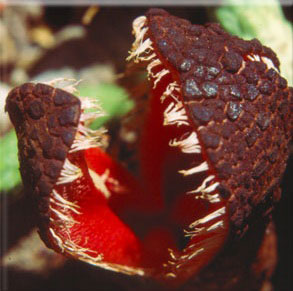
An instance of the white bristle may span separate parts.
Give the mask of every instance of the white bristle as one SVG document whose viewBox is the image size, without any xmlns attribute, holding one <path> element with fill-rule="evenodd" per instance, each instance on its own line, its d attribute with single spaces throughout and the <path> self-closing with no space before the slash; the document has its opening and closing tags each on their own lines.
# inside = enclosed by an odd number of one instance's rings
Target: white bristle
<svg viewBox="0 0 293 291">
<path fill-rule="evenodd" d="M 187 170 L 180 170 L 179 173 L 183 174 L 185 176 L 190 175 L 201 172 L 205 171 L 209 169 L 208 166 L 207 162 L 203 162 L 203 163 L 195 167 L 191 168 Z"/>
<path fill-rule="evenodd" d="M 226 210 L 225 207 L 221 207 L 223 208 L 218 209 L 215 211 L 209 214 L 202 218 L 197 220 L 189 225 L 189 229 L 190 227 L 191 229 L 197 226 L 208 222 L 214 219 L 219 217 L 224 214 Z"/>
<path fill-rule="evenodd" d="M 181 102 L 177 103 L 171 102 L 164 112 L 164 121 L 163 125 L 171 125 L 176 124 L 177 126 L 184 125 L 189 125 L 188 118 L 184 106 L 183 108 L 183 104 Z"/>
<path fill-rule="evenodd" d="M 63 168 L 61 171 L 60 176 L 56 184 L 58 185 L 63 184 L 70 183 L 79 178 L 82 177 L 82 171 L 80 168 L 73 164 L 67 159 L 66 159 L 64 163 Z"/>
<path fill-rule="evenodd" d="M 201 148 L 198 141 L 197 134 L 194 132 L 192 132 L 187 138 L 180 140 L 175 139 L 170 141 L 169 144 L 169 146 L 174 147 L 179 147 L 182 152 L 190 154 L 191 153 L 199 153 L 201 152 Z"/>
</svg>

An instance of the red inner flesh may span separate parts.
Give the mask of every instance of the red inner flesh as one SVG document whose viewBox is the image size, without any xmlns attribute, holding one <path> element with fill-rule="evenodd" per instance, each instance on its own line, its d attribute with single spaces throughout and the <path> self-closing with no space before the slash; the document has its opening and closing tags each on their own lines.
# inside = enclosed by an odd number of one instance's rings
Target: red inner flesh
<svg viewBox="0 0 293 291">
<path fill-rule="evenodd" d="M 81 247 L 91 250 L 85 252 L 90 256 L 95 257 L 99 254 L 103 254 L 103 260 L 111 263 L 124 264 L 130 266 L 138 266 L 140 262 L 141 247 L 139 241 L 130 229 L 120 219 L 112 210 L 109 206 L 107 200 L 101 191 L 96 189 L 89 175 L 86 162 L 84 156 L 84 152 L 77 152 L 79 153 L 70 154 L 68 158 L 72 163 L 77 165 L 82 169 L 83 175 L 81 178 L 77 179 L 71 183 L 57 186 L 54 189 L 64 198 L 69 201 L 74 202 L 78 205 L 77 210 L 82 214 L 78 214 L 70 212 L 71 217 L 78 222 L 70 228 L 70 239 Z M 107 165 L 109 158 L 98 149 L 90 150 L 88 154 L 91 158 L 98 157 L 101 164 Z M 65 240 L 69 239 L 67 232 L 59 229 L 59 235 Z M 58 219 L 58 217 L 53 213 L 52 217 Z M 59 206 L 54 208 L 60 210 Z"/>
<path fill-rule="evenodd" d="M 217 253 L 225 241 L 228 231 L 227 215 L 221 218 L 224 226 L 211 232 L 189 239 L 184 236 L 184 230 L 188 229 L 189 224 L 224 206 L 224 202 L 211 204 L 186 193 L 199 187 L 204 179 L 212 174 L 211 170 L 185 177 L 177 171 L 191 168 L 200 164 L 205 160 L 205 154 L 190 154 L 182 153 L 178 147 L 169 147 L 169 140 L 177 138 L 194 130 L 191 126 L 185 125 L 178 127 L 174 125 L 163 126 L 163 114 L 168 105 L 173 100 L 170 96 L 162 103 L 160 99 L 168 84 L 173 81 L 170 73 L 162 78 L 156 88 L 152 90 L 150 102 L 145 121 L 140 148 L 140 159 L 141 173 L 139 181 L 135 180 L 124 168 L 99 149 L 91 149 L 69 155 L 68 159 L 82 169 L 84 176 L 71 183 L 60 185 L 54 188 L 60 195 L 69 201 L 74 201 L 79 206 L 78 210 L 81 214 L 71 214 L 74 220 L 79 221 L 70 228 L 70 239 L 84 249 L 87 254 L 93 257 L 99 254 L 103 254 L 103 261 L 122 265 L 149 268 L 158 273 L 168 272 L 168 269 L 163 271 L 162 264 L 167 262 L 170 258 L 168 248 L 172 249 L 175 254 L 180 254 L 185 247 L 195 244 L 197 249 L 206 249 L 192 261 L 187 262 L 186 267 L 177 270 L 179 280 L 186 279 L 199 270 Z M 110 180 L 105 184 L 112 195 L 107 200 L 103 193 L 96 189 L 86 168 L 89 168 L 101 176 L 108 170 Z M 67 233 L 59 228 L 58 232 L 64 240 L 69 238 Z M 219 220 L 214 220 L 203 225 L 208 227 Z M 59 218 L 52 214 L 53 219 Z M 119 185 L 113 183 L 113 178 Z M 178 100 L 182 97 L 178 94 Z"/>
</svg>

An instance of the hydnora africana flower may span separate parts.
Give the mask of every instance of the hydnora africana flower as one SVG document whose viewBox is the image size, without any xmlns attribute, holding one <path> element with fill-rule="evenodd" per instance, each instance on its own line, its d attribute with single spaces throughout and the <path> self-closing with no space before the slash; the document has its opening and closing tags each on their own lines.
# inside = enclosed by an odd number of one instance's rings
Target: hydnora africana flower
<svg viewBox="0 0 293 291">
<path fill-rule="evenodd" d="M 127 274 L 153 278 L 173 284 L 181 283 L 198 274 L 221 250 L 227 241 L 232 241 L 243 236 L 256 217 L 268 215 L 280 195 L 280 181 L 286 166 L 292 123 L 289 101 L 292 96 L 292 88 L 288 88 L 287 83 L 279 74 L 279 62 L 274 53 L 256 40 L 245 41 L 226 33 L 216 24 L 192 25 L 187 21 L 170 15 L 162 10 L 152 9 L 144 16 L 139 17 L 132 23 L 135 39 L 128 58 L 132 74 L 146 69 L 150 86 L 149 95 L 140 124 L 137 151 L 139 171 L 136 178 L 106 153 L 108 137 L 104 129 L 94 131 L 88 128 L 89 122 L 103 114 L 99 104 L 87 98 L 78 98 L 73 95 L 73 87 L 59 89 L 50 84 L 27 83 L 12 90 L 8 95 L 6 108 L 16 129 L 18 139 L 20 170 L 25 188 L 33 194 L 40 214 L 40 235 L 47 245 L 56 251 L 103 268 Z M 96 108 L 96 113 L 88 112 L 88 108 Z"/>
</svg>

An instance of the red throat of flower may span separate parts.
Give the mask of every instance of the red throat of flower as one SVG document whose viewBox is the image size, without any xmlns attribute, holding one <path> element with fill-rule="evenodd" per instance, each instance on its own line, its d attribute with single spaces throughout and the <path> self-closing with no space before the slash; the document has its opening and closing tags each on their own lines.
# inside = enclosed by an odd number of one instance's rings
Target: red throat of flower
<svg viewBox="0 0 293 291">
<path fill-rule="evenodd" d="M 137 150 L 139 162 L 139 175 L 135 178 L 123 167 L 105 153 L 107 138 L 104 130 L 93 131 L 87 127 L 89 122 L 101 114 L 99 106 L 89 99 L 78 99 L 67 90 L 57 89 L 49 85 L 28 83 L 16 88 L 9 94 L 6 107 L 15 126 L 19 142 L 20 169 L 25 187 L 34 195 L 40 211 L 40 233 L 47 245 L 57 251 L 97 266 L 131 275 L 149 276 L 173 284 L 182 283 L 202 270 L 220 251 L 227 239 L 233 239 L 244 234 L 255 216 L 268 213 L 278 198 L 280 180 L 286 165 L 292 123 L 288 104 L 293 92 L 278 72 L 278 61 L 273 52 L 256 41 L 245 41 L 226 34 L 216 23 L 204 26 L 192 25 L 187 21 L 171 16 L 163 10 L 151 9 L 146 16 L 138 17 L 133 24 L 133 30 L 136 38 L 128 59 L 136 70 L 146 69 L 150 85 L 149 100 L 145 109 Z M 97 114 L 87 113 L 87 108 L 97 108 Z"/>
</svg>

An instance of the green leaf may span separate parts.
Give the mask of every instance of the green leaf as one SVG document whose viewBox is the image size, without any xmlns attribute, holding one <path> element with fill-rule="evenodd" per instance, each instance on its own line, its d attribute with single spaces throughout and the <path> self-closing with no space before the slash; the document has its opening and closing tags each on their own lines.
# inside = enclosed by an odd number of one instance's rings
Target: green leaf
<svg viewBox="0 0 293 291">
<path fill-rule="evenodd" d="M 232 34 L 233 34 L 245 39 L 251 39 L 255 37 L 255 30 L 245 18 L 242 14 L 243 10 L 244 12 L 244 7 L 233 6 L 227 5 L 229 6 L 224 6 L 220 8 L 216 11 L 216 15 L 222 26 L 228 31 Z"/>
<path fill-rule="evenodd" d="M 3 137 L 0 140 L 0 191 L 7 191 L 18 185 L 20 183 L 21 179 L 19 171 L 19 165 L 17 153 L 18 152 L 17 145 L 17 138 L 14 130 L 12 130 Z"/>
<path fill-rule="evenodd" d="M 130 111 L 133 106 L 133 101 L 129 99 L 126 91 L 122 88 L 114 84 L 103 83 L 105 84 L 90 85 L 84 86 L 81 84 L 78 89 L 80 93 L 80 96 L 96 98 L 98 99 L 100 103 L 106 114 L 106 116 L 99 118 L 91 124 L 91 128 L 97 128 L 109 121 L 109 120 L 114 118 L 118 118 Z"/>
<path fill-rule="evenodd" d="M 280 61 L 280 65 L 281 75 L 285 77 L 289 84 L 293 85 L 293 53 L 293 41 L 292 37 L 293 31 L 293 25 L 288 21 L 284 15 L 279 0 L 223 0 L 222 5 L 215 12 L 215 16 L 224 28 L 226 30 L 231 33 L 247 40 L 257 38 L 262 44 L 271 48 L 277 55 Z"/>
</svg>

